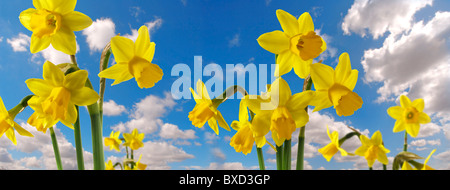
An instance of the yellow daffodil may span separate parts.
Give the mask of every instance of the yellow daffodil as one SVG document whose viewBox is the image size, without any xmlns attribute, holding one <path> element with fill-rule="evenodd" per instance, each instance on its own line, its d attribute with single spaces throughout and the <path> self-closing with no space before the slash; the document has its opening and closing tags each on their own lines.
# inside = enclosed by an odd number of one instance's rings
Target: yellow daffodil
<svg viewBox="0 0 450 190">
<path fill-rule="evenodd" d="M 327 125 L 327 133 L 331 141 L 331 143 L 322 148 L 321 148 L 317 151 L 320 152 L 328 162 L 329 162 L 334 155 L 339 151 L 340 151 L 342 156 L 347 156 L 348 154 L 345 150 L 340 147 L 339 140 L 339 135 L 337 131 L 333 131 L 333 132 L 331 135 L 328 127 Z"/>
<path fill-rule="evenodd" d="M 401 171 L 402 170 L 412 170 L 416 168 L 412 168 L 410 164 L 409 165 L 408 161 L 404 161 L 402 165 Z"/>
<path fill-rule="evenodd" d="M 74 55 L 76 52 L 76 41 L 74 31 L 80 31 L 90 26 L 93 22 L 89 17 L 80 12 L 74 11 L 77 1 L 75 0 L 33 0 L 33 4 L 35 8 L 30 8 L 22 12 L 19 17 L 21 22 L 24 27 L 33 32 L 31 39 L 30 49 L 31 53 L 36 53 L 47 48 L 51 44 L 55 49 L 63 52 L 69 55 Z"/>
<path fill-rule="evenodd" d="M 98 76 L 102 78 L 114 79 L 112 86 L 131 79 L 134 77 L 137 83 L 140 88 L 152 88 L 156 83 L 162 79 L 163 75 L 163 71 L 158 65 L 151 63 L 153 59 L 155 51 L 155 43 L 150 41 L 149 32 L 147 26 L 143 26 L 138 31 L 139 35 L 135 43 L 130 39 L 120 36 L 113 37 L 111 40 L 111 49 L 117 63 L 109 68 L 99 73 Z"/>
<path fill-rule="evenodd" d="M 122 145 L 130 147 L 132 150 L 136 150 L 144 146 L 143 142 L 142 142 L 144 138 L 145 134 L 143 133 L 138 133 L 138 130 L 136 129 L 134 129 L 131 134 L 127 133 L 124 133 L 123 136 L 125 140 L 125 143 Z"/>
<path fill-rule="evenodd" d="M 43 79 L 30 79 L 26 81 L 28 88 L 37 96 L 29 106 L 34 109 L 36 113 L 41 114 L 40 118 L 46 118 L 47 123 L 54 123 L 60 121 L 67 126 L 73 129 L 73 125 L 75 122 L 78 114 L 74 105 L 83 106 L 87 106 L 93 104 L 99 99 L 99 95 L 93 90 L 85 86 L 88 75 L 87 71 L 81 70 L 76 71 L 65 76 L 61 70 L 51 62 L 47 61 L 43 67 Z M 51 125 L 46 124 L 45 127 L 50 127 Z"/>
<path fill-rule="evenodd" d="M 420 124 L 425 124 L 431 122 L 431 118 L 427 114 L 423 112 L 424 108 L 424 99 L 417 99 L 412 102 L 407 96 L 403 95 L 400 98 L 400 105 L 402 106 L 398 106 L 390 107 L 386 112 L 393 118 L 397 120 L 394 127 L 393 132 L 399 132 L 404 130 L 413 137 L 417 137 L 420 129 Z"/>
<path fill-rule="evenodd" d="M 135 164 L 135 165 L 134 169 L 137 170 L 145 170 L 147 166 L 146 164 L 141 163 L 141 161 L 142 155 L 140 155 L 139 159 Z"/>
<path fill-rule="evenodd" d="M 194 99 L 196 103 L 196 105 L 192 111 L 188 114 L 189 119 L 195 127 L 201 128 L 205 125 L 206 121 L 210 127 L 217 135 L 219 134 L 218 125 L 226 130 L 230 131 L 230 128 L 228 124 L 224 119 L 221 113 L 217 110 L 217 106 L 213 105 L 205 85 L 201 80 L 198 80 L 196 90 L 197 88 L 197 94 L 191 87 L 190 89 Z"/>
<path fill-rule="evenodd" d="M 297 19 L 290 14 L 282 10 L 277 10 L 276 14 L 283 30 L 282 32 L 278 30 L 261 35 L 257 40 L 261 47 L 270 52 L 279 55 L 276 61 L 277 65 L 275 73 L 275 76 L 281 76 L 291 71 L 293 67 L 296 74 L 301 78 L 306 78 L 310 72 L 310 66 L 312 63 L 312 59 L 317 57 L 326 50 L 326 44 L 322 38 L 315 33 L 313 21 L 309 13 L 304 13 Z"/>
<path fill-rule="evenodd" d="M 306 91 L 292 95 L 290 88 L 287 82 L 280 77 L 274 81 L 267 94 L 271 98 L 269 99 L 247 97 L 246 100 L 249 108 L 256 114 L 252 123 L 254 132 L 258 134 L 264 134 L 266 133 L 268 125 L 274 140 L 279 147 L 286 140 L 290 140 L 293 132 L 298 128 L 305 126 L 309 119 L 309 117 L 305 109 L 308 105 L 315 95 L 315 91 Z"/>
<path fill-rule="evenodd" d="M 333 106 L 339 116 L 348 116 L 353 115 L 355 111 L 362 107 L 363 101 L 359 95 L 353 91 L 357 82 L 358 76 L 358 70 L 352 70 L 349 56 L 347 53 L 343 53 L 340 57 L 335 71 L 329 66 L 319 63 L 313 64 L 311 68 L 311 77 L 317 94 L 315 99 L 310 103 L 315 107 L 314 111 L 318 111 Z"/>
<path fill-rule="evenodd" d="M 114 166 L 111 160 L 110 160 L 106 163 L 105 164 L 105 170 L 115 170 Z"/>
<path fill-rule="evenodd" d="M 119 152 L 120 152 L 120 148 L 119 147 L 122 142 L 123 141 L 119 139 L 120 131 L 114 132 L 112 131 L 110 135 L 110 137 L 106 137 L 104 140 L 105 146 L 109 146 L 111 151 L 113 149 L 114 149 Z"/>
<path fill-rule="evenodd" d="M 355 152 L 356 155 L 363 156 L 368 162 L 369 167 L 372 167 L 376 159 L 377 160 L 386 165 L 388 164 L 388 160 L 386 154 L 390 152 L 390 150 L 386 149 L 383 144 L 382 137 L 381 133 L 378 131 L 372 135 L 371 139 L 370 139 L 364 135 L 360 135 L 360 139 L 362 144 L 362 146 L 358 148 Z"/>
<path fill-rule="evenodd" d="M 17 145 L 17 141 L 15 135 L 15 131 L 17 131 L 20 135 L 24 136 L 33 137 L 33 135 L 18 124 L 14 121 L 14 119 L 10 114 L 5 107 L 5 106 L 1 97 L 0 98 L 0 138 L 4 134 L 6 134 L 7 138 L 11 140 L 11 143 L 12 141 L 14 145 Z"/>
<path fill-rule="evenodd" d="M 39 131 L 46 133 L 47 129 L 57 124 L 58 120 L 53 119 L 52 115 L 47 114 L 43 111 L 41 98 L 37 96 L 33 96 L 28 102 L 28 105 L 35 111 L 29 118 L 27 122 L 32 126 L 37 128 L 36 129 Z M 66 120 L 61 123 L 71 123 L 70 118 L 69 116 Z M 75 114 L 72 112 L 70 112 L 71 115 Z"/>
</svg>

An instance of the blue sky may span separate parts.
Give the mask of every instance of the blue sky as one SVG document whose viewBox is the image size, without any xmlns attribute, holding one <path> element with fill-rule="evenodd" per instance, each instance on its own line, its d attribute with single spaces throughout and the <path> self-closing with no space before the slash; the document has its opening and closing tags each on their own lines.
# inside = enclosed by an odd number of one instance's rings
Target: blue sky
<svg viewBox="0 0 450 190">
<path fill-rule="evenodd" d="M 187 116 L 196 104 L 193 99 L 176 99 L 170 94 L 172 85 L 179 77 L 170 75 L 174 66 L 183 62 L 194 71 L 194 56 L 202 56 L 203 66 L 214 63 L 225 71 L 226 64 L 254 64 L 257 68 L 274 63 L 274 55 L 261 48 L 256 40 L 261 34 L 281 29 L 275 13 L 276 9 L 282 9 L 297 17 L 306 12 L 310 13 L 314 21 L 316 30 L 327 41 L 328 49 L 322 56 L 323 63 L 335 67 L 340 54 L 349 52 L 353 69 L 359 70 L 359 79 L 355 90 L 362 98 L 364 103 L 362 108 L 349 117 L 338 117 L 332 107 L 310 114 L 310 122 L 306 128 L 305 169 L 367 169 L 366 161 L 360 157 L 342 157 L 338 154 L 329 163 L 316 151 L 329 142 L 326 132 L 327 124 L 343 136 L 348 131 L 347 124 L 370 136 L 378 129 L 382 134 L 386 147 L 392 151 L 388 155 L 391 164 L 394 157 L 403 148 L 403 133 L 392 133 L 395 120 L 387 116 L 386 109 L 397 104 L 398 95 L 405 94 L 412 99 L 425 98 L 425 110 L 432 118 L 432 123 L 423 125 L 417 138 L 409 138 L 409 150 L 425 158 L 432 150 L 438 149 L 428 164 L 437 169 L 450 169 L 450 103 L 446 97 L 450 90 L 450 55 L 449 51 L 450 29 L 450 3 L 444 0 L 390 1 L 374 0 L 336 1 L 290 1 L 268 0 L 236 1 L 179 0 L 163 1 L 87 1 L 79 0 L 75 9 L 88 15 L 95 23 L 89 28 L 76 33 L 79 49 L 77 56 L 79 66 L 89 71 L 89 77 L 97 91 L 98 87 L 98 72 L 101 50 L 110 38 L 119 33 L 123 36 L 134 38 L 139 26 L 146 25 L 150 28 L 151 41 L 156 42 L 156 51 L 153 63 L 158 64 L 164 71 L 164 78 L 152 89 L 140 89 L 133 80 L 111 87 L 112 80 L 108 80 L 105 98 L 104 136 L 109 136 L 111 129 L 129 133 L 134 127 L 145 133 L 145 147 L 135 153 L 143 155 L 142 162 L 149 164 L 149 169 L 256 169 L 258 165 L 255 149 L 246 156 L 229 146 L 229 140 L 236 132 L 221 130 L 218 137 L 206 126 L 201 129 L 193 127 Z M 21 11 L 32 7 L 32 0 L 0 1 L 0 94 L 9 110 L 23 98 L 31 93 L 25 85 L 25 80 L 32 78 L 42 78 L 42 66 L 46 59 L 56 63 L 68 62 L 68 57 L 50 49 L 33 55 L 29 51 L 30 32 L 20 24 L 18 17 Z M 6 137 L 0 138 L 0 167 L 10 169 L 56 169 L 49 134 L 41 134 L 25 124 L 32 110 L 27 109 L 15 119 L 33 133 L 36 138 L 18 137 L 18 146 L 13 146 Z M 57 133 L 65 169 L 76 169 L 73 131 L 61 124 L 57 124 Z M 92 154 L 89 121 L 86 109 L 80 110 L 82 125 L 82 139 L 85 152 L 86 168 L 92 168 Z M 228 124 L 237 119 L 239 100 L 228 100 L 218 107 Z M 293 71 L 284 76 L 294 93 L 300 92 L 303 82 Z M 276 169 L 275 155 L 268 145 L 263 148 L 267 169 Z M 119 153 L 105 148 L 105 158 L 117 161 L 123 160 L 125 150 Z M 345 143 L 344 147 L 351 152 L 361 145 L 356 138 Z M 293 138 L 293 162 L 296 159 L 297 130 Z M 203 76 L 203 81 L 208 81 L 211 76 Z M 381 168 L 378 162 L 374 168 Z"/>
</svg>

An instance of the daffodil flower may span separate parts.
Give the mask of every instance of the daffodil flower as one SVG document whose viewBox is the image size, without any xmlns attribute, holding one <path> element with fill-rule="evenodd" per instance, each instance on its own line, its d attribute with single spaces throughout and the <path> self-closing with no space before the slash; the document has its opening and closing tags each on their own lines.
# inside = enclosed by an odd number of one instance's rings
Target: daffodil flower
<svg viewBox="0 0 450 190">
<path fill-rule="evenodd" d="M 305 109 L 308 105 L 315 95 L 315 91 L 306 91 L 292 95 L 290 88 L 287 82 L 280 77 L 274 81 L 267 94 L 271 99 L 257 98 L 247 98 L 248 107 L 256 114 L 252 122 L 253 130 L 258 134 L 264 134 L 267 130 L 267 126 L 272 133 L 272 136 L 275 142 L 279 146 L 281 146 L 285 140 L 290 140 L 293 132 L 298 128 L 305 126 L 309 119 L 309 117 Z"/>
<path fill-rule="evenodd" d="M 111 39 L 111 49 L 117 63 L 109 68 L 99 73 L 98 76 L 102 78 L 114 79 L 116 81 L 111 85 L 116 85 L 122 82 L 130 80 L 134 77 L 137 83 L 140 88 L 152 88 L 156 83 L 162 79 L 163 75 L 163 71 L 158 65 L 151 63 L 153 59 L 155 51 L 155 43 L 150 41 L 149 32 L 147 26 L 143 26 L 138 31 L 139 35 L 135 43 L 130 39 L 120 36 L 116 36 Z"/>
<path fill-rule="evenodd" d="M 20 135 L 24 136 L 33 137 L 33 135 L 18 124 L 14 121 L 14 119 L 10 114 L 5 107 L 5 106 L 1 97 L 0 98 L 0 138 L 4 134 L 6 134 L 7 138 L 11 140 L 11 143 L 12 141 L 14 145 L 17 145 L 17 141 L 15 135 L 15 131 L 17 131 Z"/>
<path fill-rule="evenodd" d="M 347 53 L 343 53 L 339 58 L 339 62 L 335 70 L 329 66 L 320 63 L 312 64 L 311 71 L 311 76 L 316 92 L 316 98 L 311 103 L 311 105 L 315 106 L 314 111 L 318 111 L 333 106 L 339 116 L 348 116 L 353 115 L 355 111 L 362 107 L 363 101 L 359 95 L 353 91 L 357 82 L 358 76 L 358 70 L 352 70 L 349 56 Z"/>
<path fill-rule="evenodd" d="M 110 137 L 106 137 L 104 140 L 105 144 L 105 146 L 109 146 L 111 151 L 113 149 L 114 149 L 119 152 L 120 152 L 120 148 L 119 147 L 122 142 L 123 141 L 119 139 L 120 131 L 114 132 L 112 131 L 110 135 Z"/>
<path fill-rule="evenodd" d="M 394 127 L 393 132 L 399 132 L 404 130 L 413 137 L 417 137 L 420 129 L 420 124 L 425 124 L 431 122 L 431 118 L 427 114 L 423 112 L 424 108 L 424 99 L 417 99 L 412 102 L 407 96 L 403 95 L 400 98 L 400 105 L 402 106 L 398 106 L 390 107 L 386 112 L 393 118 L 397 120 Z"/>
<path fill-rule="evenodd" d="M 432 168 L 429 166 L 427 164 L 432 155 L 437 150 L 435 149 L 431 151 L 431 152 L 424 162 L 422 169 L 423 170 L 434 170 L 434 168 Z"/>
<path fill-rule="evenodd" d="M 99 99 L 99 95 L 93 90 L 85 86 L 88 76 L 88 72 L 84 70 L 79 70 L 65 76 L 63 72 L 51 62 L 48 61 L 44 63 L 43 70 L 43 79 L 28 79 L 26 83 L 29 89 L 37 96 L 33 103 L 29 106 L 43 118 L 50 117 L 46 119 L 48 123 L 52 123 L 60 121 L 65 125 L 73 129 L 73 125 L 77 118 L 78 113 L 77 113 L 75 105 L 80 106 L 87 106 L 95 103 Z M 45 127 L 50 127 L 50 125 L 45 125 Z"/>
<path fill-rule="evenodd" d="M 31 53 L 37 53 L 47 48 L 51 44 L 55 49 L 63 52 L 69 55 L 74 55 L 76 52 L 76 39 L 74 31 L 80 31 L 90 26 L 93 22 L 89 17 L 80 12 L 74 11 L 77 1 L 75 0 L 33 0 L 33 4 L 35 8 L 30 8 L 20 13 L 19 19 L 24 27 L 33 32 L 31 38 L 30 49 Z"/>
<path fill-rule="evenodd" d="M 114 166 L 111 160 L 110 160 L 106 163 L 105 164 L 105 170 L 115 170 Z"/>
<path fill-rule="evenodd" d="M 347 156 L 348 154 L 345 150 L 340 147 L 339 140 L 339 135 L 337 131 L 333 131 L 333 132 L 331 135 L 328 127 L 327 125 L 327 133 L 331 141 L 331 143 L 330 143 L 324 147 L 319 149 L 318 152 L 320 152 L 328 162 L 329 162 L 334 155 L 339 151 L 340 151 L 342 156 Z"/>
<path fill-rule="evenodd" d="M 306 78 L 310 72 L 310 65 L 312 64 L 312 60 L 317 57 L 326 50 L 326 44 L 324 40 L 315 33 L 313 21 L 309 13 L 304 13 L 297 19 L 290 14 L 282 10 L 277 10 L 276 14 L 283 30 L 282 32 L 278 30 L 261 35 L 257 40 L 261 47 L 270 52 L 279 55 L 276 61 L 277 65 L 275 73 L 275 76 L 281 76 L 291 71 L 293 67 L 296 74 L 301 78 Z"/>
<path fill-rule="evenodd" d="M 138 130 L 136 129 L 134 129 L 131 134 L 127 133 L 124 133 L 123 136 L 125 140 L 125 143 L 122 145 L 130 147 L 132 150 L 136 150 L 144 146 L 143 142 L 142 142 L 144 138 L 145 134 L 143 133 L 138 133 Z"/>
<path fill-rule="evenodd" d="M 368 162 L 368 166 L 371 168 L 376 160 L 386 165 L 388 164 L 388 160 L 386 154 L 390 152 L 390 150 L 386 149 L 383 144 L 381 132 L 377 131 L 372 135 L 371 139 L 370 139 L 364 135 L 360 135 L 360 140 L 362 144 L 363 145 L 356 150 L 355 149 L 355 154 L 361 156 L 365 157 L 365 158 Z"/>
<path fill-rule="evenodd" d="M 201 80 L 198 80 L 196 87 L 197 93 L 191 88 L 190 89 L 196 104 L 193 110 L 189 113 L 188 117 L 189 119 L 195 127 L 202 128 L 207 122 L 211 129 L 218 135 L 219 133 L 218 125 L 230 132 L 230 128 L 228 124 L 224 119 L 220 111 L 217 110 L 217 105 L 213 105 L 212 101 L 204 84 Z"/>
<path fill-rule="evenodd" d="M 141 160 L 142 156 L 141 154 L 138 160 L 135 164 L 135 167 L 132 169 L 137 170 L 145 170 L 147 166 L 146 164 L 141 163 Z"/>
</svg>

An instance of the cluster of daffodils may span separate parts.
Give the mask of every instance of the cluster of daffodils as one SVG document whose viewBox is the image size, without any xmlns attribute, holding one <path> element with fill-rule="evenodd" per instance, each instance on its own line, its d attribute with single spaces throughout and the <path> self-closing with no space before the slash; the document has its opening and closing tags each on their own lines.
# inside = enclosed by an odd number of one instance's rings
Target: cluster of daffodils
<svg viewBox="0 0 450 190">
<path fill-rule="evenodd" d="M 109 146 L 111 150 L 115 150 L 120 153 L 120 145 L 124 146 L 126 150 L 126 159 L 124 159 L 122 163 L 118 162 L 113 164 L 111 160 L 108 161 L 105 166 L 107 170 L 115 170 L 115 167 L 119 165 L 122 170 L 145 170 L 147 166 L 146 164 L 140 163 L 142 156 L 141 154 L 137 162 L 134 159 L 134 151 L 144 146 L 143 140 L 145 135 L 144 133 L 139 133 L 137 129 L 134 129 L 131 134 L 129 133 L 124 133 L 123 138 L 119 138 L 120 134 L 120 131 L 115 132 L 113 131 L 111 132 L 110 137 L 104 139 L 105 146 Z M 130 153 L 129 151 L 130 148 Z"/>
<path fill-rule="evenodd" d="M 77 0 L 33 0 L 34 8 L 30 8 L 20 13 L 19 19 L 23 26 L 32 32 L 30 47 L 30 53 L 37 53 L 52 45 L 55 49 L 64 53 L 71 58 L 72 62 L 56 65 L 48 61 L 44 62 L 42 79 L 29 79 L 24 82 L 33 94 L 25 97 L 17 106 L 8 111 L 0 97 L 0 137 L 4 134 L 15 144 L 17 144 L 15 134 L 32 137 L 34 136 L 14 121 L 15 117 L 28 106 L 35 111 L 26 122 L 30 125 L 35 127 L 37 131 L 45 133 L 50 130 L 58 169 L 62 169 L 61 160 L 53 127 L 59 122 L 74 130 L 76 145 L 78 169 L 84 169 L 84 163 L 80 132 L 79 106 L 87 106 L 90 116 L 91 122 L 94 164 L 94 169 L 102 170 L 114 168 L 109 164 L 105 164 L 103 149 L 103 134 L 102 130 L 103 116 L 103 102 L 105 83 L 101 81 L 99 94 L 95 91 L 88 77 L 88 72 L 79 68 L 76 61 L 76 37 L 74 31 L 80 31 L 88 27 L 93 23 L 91 18 L 80 12 L 75 11 Z M 103 50 L 100 64 L 102 70 L 97 74 L 101 80 L 114 79 L 113 86 L 134 78 L 139 88 L 152 88 L 164 76 L 161 68 L 152 62 L 155 51 L 155 43 L 150 41 L 149 31 L 145 25 L 138 30 L 139 35 L 136 41 L 120 36 L 113 37 L 110 42 Z M 136 129 L 130 134 L 123 134 L 124 139 L 117 139 L 121 132 L 116 132 L 109 138 L 105 138 L 105 144 L 119 151 L 119 145 L 124 141 L 123 146 L 127 147 L 127 157 L 123 164 L 123 169 L 145 169 L 146 165 L 134 160 L 132 152 L 129 158 L 128 147 L 133 151 L 143 146 L 142 140 L 145 134 L 138 134 Z M 108 62 L 112 52 L 117 63 L 108 68 Z"/>
<path fill-rule="evenodd" d="M 358 78 L 359 71 L 352 68 L 349 53 L 341 53 L 336 69 L 321 62 L 313 63 L 314 59 L 318 57 L 326 50 L 327 46 L 323 38 L 316 33 L 313 21 L 309 13 L 302 14 L 298 19 L 283 10 L 277 10 L 276 15 L 283 31 L 278 30 L 261 35 L 257 40 L 260 47 L 276 55 L 276 68 L 274 74 L 276 78 L 272 84 L 268 84 L 267 91 L 259 95 L 251 95 L 238 86 L 229 87 L 224 94 L 233 95 L 233 93 L 225 93 L 231 90 L 243 94 L 240 104 L 238 120 L 231 123 L 231 128 L 236 131 L 229 144 L 238 152 L 248 155 L 256 145 L 260 169 L 265 170 L 264 160 L 261 148 L 268 143 L 276 152 L 277 170 L 291 170 L 291 141 L 294 131 L 300 129 L 296 170 L 303 170 L 305 127 L 309 121 L 308 106 L 314 106 L 313 113 L 333 106 L 338 116 L 350 116 L 363 106 L 363 99 L 354 91 Z M 370 138 L 355 130 L 340 139 L 337 131 L 330 132 L 328 128 L 326 132 L 330 138 L 331 143 L 318 150 L 328 162 L 338 151 L 343 156 L 361 156 L 366 159 L 370 169 L 376 160 L 387 166 L 388 160 L 386 154 L 390 152 L 384 145 L 381 134 L 378 130 Z M 197 104 L 189 115 L 189 119 L 195 127 L 201 128 L 207 123 L 214 132 L 219 135 L 219 126 L 227 131 L 231 130 L 218 109 L 219 105 L 227 100 L 227 97 L 211 99 L 203 82 L 198 80 L 196 92 L 191 88 L 192 95 Z M 387 113 L 397 121 L 394 128 L 394 132 L 405 131 L 413 137 L 417 136 L 421 124 L 430 122 L 430 118 L 423 112 L 424 106 L 423 100 L 419 99 L 412 102 L 405 96 L 400 96 L 401 107 L 397 106 L 389 109 Z M 418 169 L 429 168 L 426 164 L 427 160 L 423 165 L 413 160 L 422 158 L 405 150 L 397 155 L 393 168 L 411 169 L 410 163 Z M 299 78 L 304 79 L 304 84 L 294 84 L 294 86 L 302 86 L 302 92 L 293 94 L 290 86 L 283 76 L 291 71 L 292 69 Z M 353 153 L 344 150 L 341 146 L 345 141 L 354 136 L 360 138 L 361 146 Z M 266 138 L 269 134 L 271 138 Z"/>
</svg>

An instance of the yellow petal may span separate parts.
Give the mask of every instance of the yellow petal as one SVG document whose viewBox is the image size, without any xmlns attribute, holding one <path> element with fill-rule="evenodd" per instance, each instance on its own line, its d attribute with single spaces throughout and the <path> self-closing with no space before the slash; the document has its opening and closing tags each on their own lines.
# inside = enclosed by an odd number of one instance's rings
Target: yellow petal
<svg viewBox="0 0 450 190">
<path fill-rule="evenodd" d="M 381 145 L 382 143 L 382 135 L 380 131 L 377 131 L 372 135 L 371 140 L 374 144 L 372 145 Z"/>
<path fill-rule="evenodd" d="M 240 102 L 239 111 L 239 121 L 248 121 L 249 119 L 249 113 L 247 105 L 245 100 L 245 96 Z"/>
<path fill-rule="evenodd" d="M 309 104 L 315 97 L 316 92 L 310 90 L 295 94 L 290 98 L 286 104 L 286 106 L 290 112 L 299 111 L 297 110 L 302 110 L 304 111 L 305 109 Z"/>
<path fill-rule="evenodd" d="M 314 84 L 314 87 L 319 90 L 322 89 L 327 89 L 331 87 L 334 81 L 333 82 L 334 70 L 330 66 L 319 63 L 317 63 L 311 65 L 311 77 Z"/>
<path fill-rule="evenodd" d="M 299 33 L 301 34 L 305 34 L 309 32 L 314 31 L 314 24 L 312 18 L 308 12 L 305 12 L 300 16 L 298 20 L 299 26 Z"/>
<path fill-rule="evenodd" d="M 256 114 L 258 114 L 263 110 L 271 110 L 275 109 L 275 106 L 272 105 L 270 101 L 272 100 L 268 99 L 264 99 L 260 96 L 254 95 L 246 95 L 243 100 L 250 110 Z"/>
<path fill-rule="evenodd" d="M 293 64 L 294 71 L 298 77 L 304 79 L 310 75 L 311 71 L 311 66 L 313 61 L 312 59 L 305 61 L 300 58 L 301 57 L 296 56 L 291 58 Z M 292 59 L 296 59 L 294 60 L 292 60 Z"/>
<path fill-rule="evenodd" d="M 318 149 L 318 152 L 322 154 L 325 159 L 329 162 L 334 155 L 338 152 L 338 149 L 335 144 L 331 143 L 322 148 Z"/>
<path fill-rule="evenodd" d="M 255 116 L 252 122 L 251 128 L 253 132 L 254 137 L 263 137 L 267 134 L 268 134 L 270 130 L 270 126 L 271 122 L 270 120 L 272 113 L 273 112 L 270 112 L 266 111 L 256 115 Z"/>
<path fill-rule="evenodd" d="M 393 130 L 394 134 L 395 133 L 402 131 L 406 129 L 406 124 L 405 122 L 401 120 L 397 120 L 395 123 Z"/>
<path fill-rule="evenodd" d="M 315 106 L 314 110 L 312 111 L 316 112 L 329 107 L 333 106 L 333 105 L 328 95 L 328 91 L 324 90 L 317 90 L 315 96 L 313 100 L 311 100 L 310 105 Z"/>
<path fill-rule="evenodd" d="M 292 94 L 290 88 L 288 84 L 285 80 L 280 77 L 281 78 L 278 78 L 273 82 L 271 86 L 271 91 L 268 93 L 270 93 L 271 101 L 274 105 L 282 106 L 286 105 L 287 101 L 291 98 Z"/>
<path fill-rule="evenodd" d="M 161 68 L 157 65 L 152 63 L 147 63 L 142 70 L 140 75 L 138 78 L 135 74 L 135 78 L 139 87 L 142 88 L 150 88 L 154 86 L 158 81 L 162 80 L 163 76 L 163 72 Z"/>
<path fill-rule="evenodd" d="M 410 136 L 415 138 L 419 134 L 420 128 L 420 124 L 416 123 L 406 123 L 405 126 L 406 131 Z"/>
<path fill-rule="evenodd" d="M 424 112 L 420 112 L 419 119 L 419 123 L 422 124 L 426 124 L 431 122 L 431 118 L 425 113 Z"/>
<path fill-rule="evenodd" d="M 0 120 L 1 120 L 5 119 L 2 117 L 7 117 L 5 116 L 9 115 L 7 109 L 6 109 L 3 101 L 1 97 L 0 98 Z"/>
<path fill-rule="evenodd" d="M 74 11 L 77 1 L 78 0 L 40 0 L 39 2 L 35 1 L 33 1 L 34 6 L 37 8 L 38 7 L 59 13 L 64 15 L 72 11 Z"/>
<path fill-rule="evenodd" d="M 303 109 L 304 110 L 300 110 L 290 111 L 291 115 L 295 122 L 296 128 L 304 127 L 309 121 L 309 116 L 305 110 Z"/>
<path fill-rule="evenodd" d="M 198 95 L 196 93 L 191 87 L 190 89 L 191 93 L 194 99 L 197 104 L 202 102 L 203 101 L 201 97 Z"/>
<path fill-rule="evenodd" d="M 34 94 L 38 96 L 45 97 L 49 96 L 53 88 L 52 85 L 48 84 L 48 82 L 44 80 L 40 79 L 29 79 L 25 81 L 25 82 L 30 91 Z"/>
<path fill-rule="evenodd" d="M 198 80 L 197 83 L 197 93 L 201 96 L 204 101 L 206 101 L 210 102 L 211 100 L 210 95 L 209 97 L 208 91 L 204 83 L 200 80 Z"/>
<path fill-rule="evenodd" d="M 32 134 L 23 128 L 18 124 L 14 122 L 14 128 L 21 136 L 34 137 Z"/>
<path fill-rule="evenodd" d="M 135 46 L 132 40 L 121 36 L 116 36 L 111 39 L 111 48 L 114 55 L 115 60 L 119 63 L 126 62 L 130 61 L 134 56 Z"/>
<path fill-rule="evenodd" d="M 31 37 L 30 48 L 30 52 L 34 54 L 35 53 L 37 53 L 45 49 L 49 46 L 52 41 L 52 38 L 50 36 L 46 36 L 41 38 L 38 37 L 34 34 L 33 33 Z"/>
<path fill-rule="evenodd" d="M 347 88 L 344 86 L 338 84 L 334 84 L 329 90 L 329 97 L 330 97 L 335 109 L 336 109 L 338 115 L 340 116 L 344 115 L 345 116 L 349 116 L 354 114 L 354 112 L 362 107 L 363 101 L 361 97 L 356 93 L 351 91 Z"/>
<path fill-rule="evenodd" d="M 387 112 L 389 116 L 390 116 L 395 119 L 398 120 L 402 119 L 404 112 L 404 108 L 403 108 L 399 106 L 396 106 L 388 108 Z"/>
<path fill-rule="evenodd" d="M 217 111 L 217 115 L 215 117 L 218 122 L 219 126 L 223 128 L 228 131 L 231 131 L 229 126 L 227 122 L 225 120 L 220 112 L 221 111 Z"/>
<path fill-rule="evenodd" d="M 138 37 L 135 43 L 135 55 L 139 56 L 151 62 L 152 61 L 155 50 L 155 43 L 151 42 L 150 39 L 148 28 L 144 25 L 145 26 L 141 26 L 138 32 Z"/>
<path fill-rule="evenodd" d="M 346 87 L 352 91 L 353 91 L 356 85 L 358 78 L 359 71 L 355 69 L 353 70 L 352 70 L 350 74 L 342 83 L 342 85 L 346 86 Z"/>
<path fill-rule="evenodd" d="M 63 86 L 68 89 L 71 90 L 76 90 L 84 87 L 86 83 L 86 81 L 88 77 L 88 72 L 85 70 L 78 70 L 78 71 L 68 74 L 64 79 Z"/>
<path fill-rule="evenodd" d="M 290 37 L 294 36 L 298 34 L 299 34 L 299 23 L 297 19 L 293 16 L 285 11 L 280 9 L 279 8 L 276 12 L 277 17 L 284 32 Z"/>
<path fill-rule="evenodd" d="M 88 16 L 80 12 L 74 11 L 71 12 L 63 16 L 63 25 L 70 29 L 72 31 L 79 31 L 83 30 L 88 27 L 93 23 L 92 19 Z"/>
<path fill-rule="evenodd" d="M 46 82 L 54 86 L 55 87 L 59 87 L 63 85 L 63 82 L 65 77 L 63 72 L 55 65 L 49 61 L 46 61 L 43 66 L 43 77 Z"/>
<path fill-rule="evenodd" d="M 403 95 L 400 96 L 400 101 L 401 107 L 406 108 L 412 107 L 411 106 L 411 101 L 407 96 Z"/>
<path fill-rule="evenodd" d="M 29 30 L 32 31 L 30 24 L 31 20 L 31 16 L 38 10 L 31 8 L 30 8 L 26 10 L 21 12 L 19 16 L 19 19 L 22 25 Z"/>
<path fill-rule="evenodd" d="M 99 98 L 99 96 L 96 91 L 93 90 L 87 87 L 84 87 L 79 89 L 71 92 L 71 99 L 70 101 L 79 106 L 86 106 L 94 104 Z"/>
<path fill-rule="evenodd" d="M 377 159 L 377 160 L 385 165 L 389 164 L 387 163 L 389 162 L 386 154 L 381 152 L 378 152 Z"/>
<path fill-rule="evenodd" d="M 12 141 L 14 145 L 17 145 L 17 141 L 15 135 L 14 130 L 12 127 L 8 129 L 5 133 L 7 137 L 7 138 L 11 140 L 11 143 Z"/>
<path fill-rule="evenodd" d="M 416 111 L 423 112 L 425 104 L 423 99 L 420 98 L 415 100 L 410 104 L 418 110 Z"/>
<path fill-rule="evenodd" d="M 277 77 L 278 77 L 290 72 L 292 70 L 294 62 L 291 61 L 295 61 L 296 57 L 299 59 L 298 56 L 289 51 L 286 51 L 278 55 L 276 62 L 277 63 L 275 69 L 274 76 Z"/>
<path fill-rule="evenodd" d="M 61 51 L 66 54 L 69 55 L 75 55 L 77 47 L 76 46 L 76 38 L 74 33 L 69 28 L 65 27 L 61 27 L 52 37 L 52 41 L 51 43 L 53 47 L 57 50 Z"/>
<path fill-rule="evenodd" d="M 261 47 L 270 52 L 276 54 L 281 54 L 289 49 L 290 45 L 290 40 L 288 36 L 283 32 L 278 30 L 272 32 L 266 33 L 260 36 L 257 40 L 257 41 Z"/>
<path fill-rule="evenodd" d="M 217 134 L 215 135 L 219 135 L 219 131 L 216 119 L 213 117 L 212 118 L 208 120 L 208 124 L 212 130 Z"/>
<path fill-rule="evenodd" d="M 99 73 L 98 76 L 102 78 L 115 79 L 114 83 L 111 85 L 116 85 L 122 82 L 127 81 L 133 78 L 133 77 L 129 71 L 128 68 L 128 64 L 120 63 L 118 63 L 114 65 Z"/>
<path fill-rule="evenodd" d="M 343 53 L 339 58 L 339 62 L 335 70 L 335 82 L 338 83 L 343 84 L 346 79 L 350 76 L 352 70 L 351 67 L 350 57 L 349 57 L 348 53 Z"/>
</svg>

